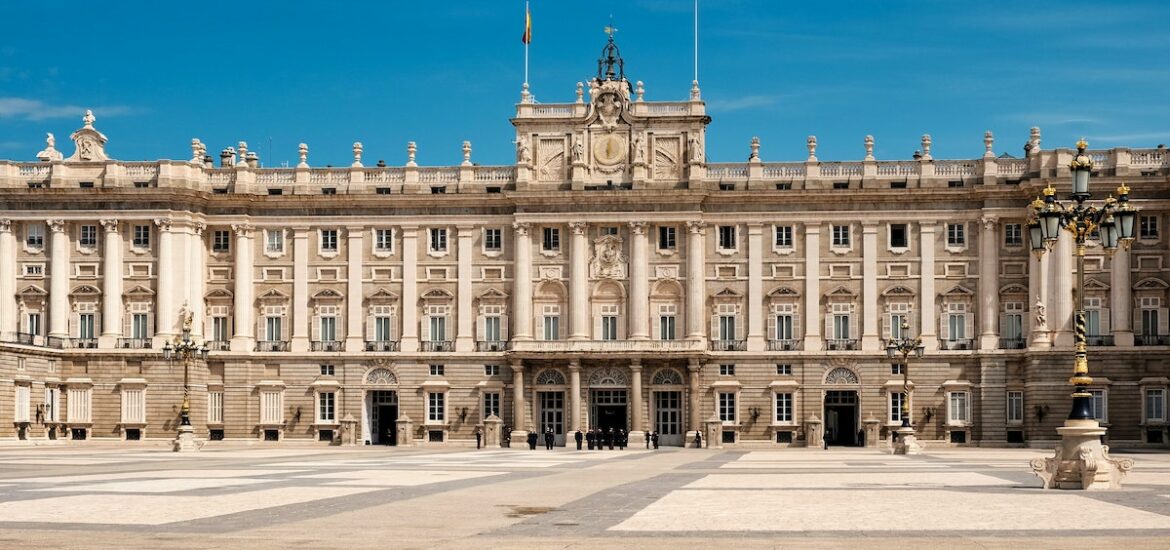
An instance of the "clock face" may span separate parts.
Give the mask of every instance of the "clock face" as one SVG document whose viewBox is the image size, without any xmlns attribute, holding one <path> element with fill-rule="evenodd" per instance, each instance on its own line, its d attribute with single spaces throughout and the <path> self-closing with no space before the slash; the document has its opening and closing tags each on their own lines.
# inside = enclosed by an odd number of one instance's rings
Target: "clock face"
<svg viewBox="0 0 1170 550">
<path fill-rule="evenodd" d="M 608 165 L 614 165 L 620 163 L 625 160 L 627 149 L 625 141 L 619 136 L 610 134 L 602 136 L 595 139 L 593 145 L 593 150 L 594 156 L 599 164 Z"/>
</svg>

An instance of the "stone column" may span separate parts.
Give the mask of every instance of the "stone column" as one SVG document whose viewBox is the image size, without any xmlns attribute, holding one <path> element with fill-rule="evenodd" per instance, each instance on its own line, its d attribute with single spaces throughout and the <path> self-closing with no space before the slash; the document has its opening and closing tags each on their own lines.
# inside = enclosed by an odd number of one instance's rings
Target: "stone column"
<svg viewBox="0 0 1170 550">
<path fill-rule="evenodd" d="M 630 365 L 631 376 L 632 406 L 632 426 L 629 435 L 631 442 L 637 442 L 645 437 L 645 425 L 644 402 L 642 392 L 642 365 L 640 359 L 633 359 Z"/>
<path fill-rule="evenodd" d="M 347 316 L 345 350 L 351 352 L 364 350 L 364 342 L 365 316 L 363 284 L 364 270 L 363 262 L 364 258 L 364 245 L 363 234 L 364 228 L 360 226 L 350 226 L 346 228 L 347 234 L 347 285 L 346 308 Z"/>
<path fill-rule="evenodd" d="M 117 344 L 117 339 L 123 337 L 123 258 L 123 242 L 119 231 L 119 222 L 114 219 L 104 219 L 100 221 L 104 230 L 103 257 L 103 289 L 102 330 L 99 343 L 99 348 L 113 348 Z M 0 251 L 0 257 L 5 255 Z"/>
<path fill-rule="evenodd" d="M 192 315 L 192 338 L 198 341 L 205 340 L 203 332 L 205 325 L 204 321 L 206 310 L 203 299 L 205 288 L 204 264 L 206 256 L 206 246 L 203 238 L 206 224 L 196 221 L 192 226 L 192 232 L 188 240 L 188 247 L 187 251 L 189 264 L 187 283 L 188 294 L 186 300 L 188 304 L 188 308 Z"/>
<path fill-rule="evenodd" d="M 457 291 L 457 319 L 455 348 L 457 352 L 469 352 L 474 351 L 475 345 L 473 305 L 472 270 L 473 238 L 475 227 L 468 225 L 461 225 L 456 227 L 458 234 L 458 246 L 457 253 L 458 261 L 457 272 L 458 276 Z"/>
<path fill-rule="evenodd" d="M 688 335 L 688 340 L 704 340 L 706 336 L 705 294 L 706 296 L 705 268 L 704 231 L 705 223 L 700 220 L 693 220 L 686 222 L 688 232 L 687 255 L 687 289 L 686 312 Z"/>
<path fill-rule="evenodd" d="M 700 360 L 696 358 L 691 358 L 688 363 L 689 382 L 688 391 L 688 427 L 686 439 L 688 442 L 694 439 L 694 434 L 700 432 L 702 428 L 700 412 L 701 401 L 700 388 L 700 381 L 701 365 Z"/>
<path fill-rule="evenodd" d="M 17 276 L 16 247 L 16 238 L 11 229 L 11 220 L 5 219 L 0 219 L 0 258 L 8 259 L 0 263 L 0 338 L 9 339 L 9 335 L 15 336 L 14 332 L 19 332 L 18 310 L 15 297 Z"/>
<path fill-rule="evenodd" d="M 980 307 L 979 311 L 981 332 L 979 344 L 979 349 L 990 350 L 998 348 L 999 330 L 998 324 L 1000 307 L 999 300 L 999 242 L 997 238 L 998 218 L 988 216 L 981 218 L 982 230 L 980 237 L 980 276 L 979 285 Z"/>
<path fill-rule="evenodd" d="M 176 287 L 177 268 L 180 264 L 177 260 L 174 248 L 173 220 L 168 217 L 154 220 L 159 235 L 158 242 L 156 268 L 157 283 L 156 294 L 156 322 L 154 342 L 156 350 L 160 348 L 173 337 L 176 332 L 178 309 L 179 305 L 174 302 L 177 296 Z"/>
<path fill-rule="evenodd" d="M 759 223 L 748 223 L 748 262 L 747 313 L 747 351 L 761 352 L 765 350 L 765 339 L 766 325 L 762 308 L 763 300 L 762 264 L 763 260 L 763 225 Z"/>
<path fill-rule="evenodd" d="M 581 422 L 582 403 L 581 402 L 581 387 L 580 372 L 581 368 L 579 359 L 572 359 L 569 364 L 570 378 L 570 388 L 571 426 L 565 431 L 568 433 L 573 431 L 582 427 Z"/>
<path fill-rule="evenodd" d="M 645 222 L 629 222 L 632 239 L 632 259 L 630 265 L 630 298 L 628 314 L 629 324 L 629 340 L 646 340 L 650 338 L 648 307 L 648 241 Z"/>
<path fill-rule="evenodd" d="M 878 325 L 878 290 L 877 286 L 878 268 L 877 257 L 878 259 L 877 240 L 878 225 L 873 222 L 864 222 L 863 227 L 863 274 L 862 297 L 862 324 L 861 349 L 867 351 L 878 351 L 882 349 Z"/>
<path fill-rule="evenodd" d="M 402 233 L 403 242 L 402 249 L 403 256 L 402 271 L 402 287 L 401 312 L 402 324 L 400 350 L 404 352 L 416 352 L 418 348 L 418 304 L 417 281 L 418 270 L 417 266 L 418 254 L 417 246 L 418 236 L 418 226 L 402 226 Z"/>
<path fill-rule="evenodd" d="M 527 430 L 526 395 L 524 385 L 523 361 L 519 360 L 514 360 L 511 364 L 513 375 L 513 404 L 512 427 L 511 437 L 513 444 L 525 445 L 524 439 L 527 435 Z"/>
<path fill-rule="evenodd" d="M 1121 246 L 1113 254 L 1111 261 L 1110 318 L 1111 328 L 1115 346 L 1122 346 L 1129 347 L 1134 345 L 1134 333 L 1132 329 L 1132 320 L 1133 298 L 1130 261 L 1130 251 Z"/>
<path fill-rule="evenodd" d="M 533 339 L 532 330 L 532 272 L 530 224 L 521 222 L 514 222 L 513 227 L 515 232 L 514 255 L 515 262 L 513 280 L 513 311 L 511 317 L 514 329 L 511 336 L 512 340 L 525 341 Z"/>
<path fill-rule="evenodd" d="M 309 325 L 312 316 L 308 286 L 309 252 L 309 241 L 308 234 L 310 227 L 293 227 L 293 284 L 291 309 L 289 317 L 291 321 L 291 339 L 290 348 L 292 352 L 307 352 L 310 348 L 309 340 L 310 336 Z"/>
<path fill-rule="evenodd" d="M 1075 341 L 1072 323 L 1073 313 L 1077 305 L 1073 299 L 1075 271 L 1074 256 L 1075 245 L 1073 236 L 1069 232 L 1061 230 L 1055 247 L 1050 253 L 1053 257 L 1055 268 L 1049 272 L 1052 280 L 1048 311 L 1049 315 L 1049 325 L 1053 331 L 1053 346 L 1071 347 Z"/>
<path fill-rule="evenodd" d="M 805 289 L 804 320 L 802 324 L 804 329 L 804 336 L 803 349 L 807 351 L 821 350 L 824 345 L 821 334 L 822 326 L 820 301 L 821 297 L 820 282 L 820 225 L 815 223 L 808 223 L 804 225 L 805 237 L 805 263 L 804 267 Z"/>
<path fill-rule="evenodd" d="M 570 259 L 570 288 L 569 305 L 571 320 L 569 340 L 587 340 L 591 338 L 590 311 L 588 292 L 588 263 L 589 259 L 587 230 L 589 226 L 584 222 L 569 222 L 571 236 Z"/>
<path fill-rule="evenodd" d="M 52 235 L 50 252 L 49 329 L 48 336 L 59 338 L 68 338 L 69 334 L 68 328 L 70 265 L 69 239 L 64 220 L 47 220 Z"/>
<path fill-rule="evenodd" d="M 935 304 L 936 295 L 935 286 L 935 232 L 937 228 L 936 223 L 932 220 L 919 222 L 921 248 L 920 257 L 920 292 L 919 331 L 925 351 L 938 350 L 938 343 L 936 326 L 938 321 L 938 315 Z"/>
<path fill-rule="evenodd" d="M 1038 257 L 1032 253 L 1029 263 L 1029 307 L 1031 314 L 1030 324 L 1031 330 L 1029 347 L 1042 348 L 1047 348 L 1051 346 L 1051 342 L 1047 319 L 1047 310 L 1049 282 L 1049 261 L 1051 257 L 1051 253 L 1046 253 Z"/>
<path fill-rule="evenodd" d="M 252 352 L 255 346 L 254 297 L 253 279 L 254 257 L 252 242 L 253 226 L 246 224 L 239 224 L 231 226 L 235 236 L 234 292 L 233 314 L 234 322 L 231 349 L 237 352 Z"/>
</svg>

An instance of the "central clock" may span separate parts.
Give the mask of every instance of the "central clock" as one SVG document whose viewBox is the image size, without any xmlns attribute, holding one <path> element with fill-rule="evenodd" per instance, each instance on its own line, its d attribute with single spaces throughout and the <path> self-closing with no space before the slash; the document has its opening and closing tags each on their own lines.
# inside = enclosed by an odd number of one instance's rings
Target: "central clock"
<svg viewBox="0 0 1170 550">
<path fill-rule="evenodd" d="M 610 166 L 618 164 L 625 160 L 627 153 L 627 147 L 624 139 L 617 135 L 609 134 L 596 138 L 593 143 L 593 154 L 598 164 Z"/>
</svg>

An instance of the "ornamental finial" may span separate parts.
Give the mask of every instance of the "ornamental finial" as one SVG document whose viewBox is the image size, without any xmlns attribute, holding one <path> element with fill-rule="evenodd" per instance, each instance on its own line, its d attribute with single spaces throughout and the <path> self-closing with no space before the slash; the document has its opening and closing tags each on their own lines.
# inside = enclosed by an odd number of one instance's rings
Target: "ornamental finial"
<svg viewBox="0 0 1170 550">
<path fill-rule="evenodd" d="M 1117 189 L 1117 194 L 1120 196 L 1127 196 L 1130 192 L 1130 188 L 1125 182 L 1121 183 Z"/>
<path fill-rule="evenodd" d="M 1081 151 L 1085 150 L 1088 146 L 1088 142 L 1083 137 L 1076 143 L 1076 147 Z"/>
</svg>

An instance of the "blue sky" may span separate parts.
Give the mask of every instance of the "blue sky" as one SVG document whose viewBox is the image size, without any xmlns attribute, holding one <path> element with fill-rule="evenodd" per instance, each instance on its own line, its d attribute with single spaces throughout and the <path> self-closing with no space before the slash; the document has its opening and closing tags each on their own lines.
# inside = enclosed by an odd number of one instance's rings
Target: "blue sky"
<svg viewBox="0 0 1170 550">
<path fill-rule="evenodd" d="M 366 163 L 404 164 L 406 141 L 418 142 L 420 165 L 458 164 L 462 140 L 473 141 L 473 160 L 486 165 L 513 161 L 510 122 L 523 78 L 523 1 L 505 0 L 351 3 L 317 2 L 178 3 L 180 2 L 27 2 L 3 7 L 5 31 L 0 37 L 0 158 L 31 161 L 48 131 L 57 134 L 59 150 L 73 152 L 68 139 L 86 107 L 94 109 L 98 128 L 111 138 L 106 150 L 118 159 L 188 158 L 190 138 L 199 137 L 213 153 L 244 139 L 268 166 L 296 162 L 298 142 L 308 142 L 312 166 L 349 164 L 352 141 L 364 142 Z M 1082 134 L 1096 147 L 1170 144 L 1170 2 L 1062 2 L 924 1 L 824 2 L 773 0 L 702 0 L 700 10 L 700 82 L 711 117 L 706 154 L 713 161 L 744 161 L 751 136 L 760 136 L 764 161 L 803 160 L 807 135 L 818 135 L 820 159 L 861 159 L 865 134 L 875 135 L 877 158 L 910 158 L 924 132 L 932 134 L 935 158 L 971 158 L 981 156 L 983 131 L 995 131 L 996 151 L 1019 155 L 1031 125 L 1043 128 L 1043 147 L 1070 147 Z M 692 0 L 534 0 L 530 79 L 537 101 L 572 102 L 576 82 L 592 77 L 611 13 L 630 79 L 645 81 L 647 100 L 685 100 L 692 77 Z"/>
</svg>

